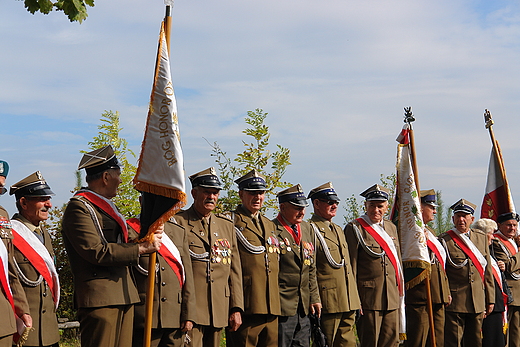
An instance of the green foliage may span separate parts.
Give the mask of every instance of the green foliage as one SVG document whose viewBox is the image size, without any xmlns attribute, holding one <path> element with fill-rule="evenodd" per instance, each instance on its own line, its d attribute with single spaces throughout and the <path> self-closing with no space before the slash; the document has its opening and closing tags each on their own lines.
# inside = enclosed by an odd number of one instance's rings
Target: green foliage
<svg viewBox="0 0 520 347">
<path fill-rule="evenodd" d="M 60 0 L 56 1 L 46 0 L 24 0 L 24 5 L 27 10 L 28 11 L 33 14 L 37 12 L 41 12 L 43 14 L 48 14 L 54 9 L 58 11 L 63 11 L 68 18 L 71 22 L 77 21 L 80 23 L 88 17 L 87 6 L 94 7 L 94 0 Z"/>
<path fill-rule="evenodd" d="M 346 215 L 344 215 L 344 223 L 346 224 L 355 219 L 360 217 L 365 211 L 364 202 L 361 198 L 359 202 L 353 193 L 352 196 L 346 199 L 345 202 L 346 206 L 345 207 Z M 380 185 L 390 190 L 389 207 L 386 216 L 390 214 L 392 206 L 395 193 L 396 185 L 396 174 L 395 173 L 386 176 L 380 173 Z"/>
<path fill-rule="evenodd" d="M 118 195 L 112 199 L 122 214 L 127 218 L 133 217 L 139 214 L 140 208 L 138 199 L 140 193 L 133 188 L 132 180 L 136 172 L 136 167 L 128 162 L 127 156 L 130 155 L 135 158 L 135 153 L 128 148 L 128 142 L 119 136 L 121 131 L 119 119 L 119 112 L 105 111 L 100 118 L 102 124 L 98 126 L 99 131 L 98 135 L 94 137 L 92 141 L 88 143 L 90 151 L 100 148 L 110 144 L 114 149 L 116 155 L 122 167 L 121 174 L 121 178 L 122 182 L 118 190 Z"/>
<path fill-rule="evenodd" d="M 453 224 L 452 223 L 451 212 L 448 205 L 447 207 L 442 199 L 441 191 L 436 191 L 437 206 L 436 210 L 437 210 L 434 221 L 430 222 L 430 226 L 434 229 L 437 235 L 447 231 L 452 228 Z"/>
<path fill-rule="evenodd" d="M 276 210 L 278 205 L 275 194 L 275 190 L 278 191 L 292 185 L 282 180 L 287 168 L 290 164 L 290 149 L 276 145 L 277 150 L 272 153 L 268 150 L 270 137 L 269 128 L 264 122 L 268 114 L 261 109 L 257 109 L 254 111 L 248 111 L 244 121 L 249 127 L 242 131 L 244 134 L 253 138 L 252 142 L 242 141 L 245 148 L 242 153 L 237 154 L 236 158 L 231 159 L 223 149 L 215 142 L 211 144 L 212 150 L 211 156 L 215 157 L 219 172 L 219 176 L 224 186 L 219 199 L 216 212 L 233 211 L 240 202 L 236 185 L 234 181 L 251 170 L 255 169 L 265 176 L 267 187 L 266 196 L 263 209 L 264 214 L 267 210 Z"/>
</svg>

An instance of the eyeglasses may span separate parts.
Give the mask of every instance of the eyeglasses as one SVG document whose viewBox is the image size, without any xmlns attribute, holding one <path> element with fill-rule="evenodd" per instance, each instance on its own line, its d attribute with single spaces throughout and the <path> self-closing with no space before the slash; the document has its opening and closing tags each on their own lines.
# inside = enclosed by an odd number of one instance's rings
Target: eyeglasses
<svg viewBox="0 0 520 347">
<path fill-rule="evenodd" d="M 329 200 L 317 199 L 320 201 L 328 204 L 329 205 L 339 205 L 339 202 L 334 200 Z"/>
</svg>

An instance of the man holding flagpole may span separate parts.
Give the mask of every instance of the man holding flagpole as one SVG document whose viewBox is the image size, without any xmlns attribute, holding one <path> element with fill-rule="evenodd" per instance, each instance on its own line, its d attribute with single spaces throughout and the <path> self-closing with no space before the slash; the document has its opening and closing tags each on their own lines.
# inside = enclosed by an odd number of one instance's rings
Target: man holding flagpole
<svg viewBox="0 0 520 347">
<path fill-rule="evenodd" d="M 50 234 L 44 227 L 44 223 L 48 218 L 48 212 L 52 207 L 51 198 L 54 194 L 39 171 L 28 176 L 10 187 L 10 195 L 15 195 L 18 212 L 11 219 L 15 248 L 14 257 L 17 265 L 16 271 L 21 282 L 26 296 L 33 321 L 33 330 L 29 334 L 25 346 L 57 346 L 60 339 L 56 311 L 59 302 L 60 290 L 58 275 L 54 262 L 54 254 Z"/>
<path fill-rule="evenodd" d="M 440 235 L 439 238 L 447 253 L 447 259 L 446 272 L 448 277 L 452 301 L 450 305 L 446 307 L 445 337 L 444 341 L 446 347 L 478 347 L 482 346 L 482 337 L 481 330 L 484 316 L 493 311 L 495 299 L 495 290 L 493 278 L 487 237 L 485 233 L 479 230 L 469 228 L 474 220 L 475 205 L 465 199 L 461 199 L 450 207 L 453 211 L 453 221 L 455 228 Z"/>
<path fill-rule="evenodd" d="M 130 272 L 130 266 L 136 266 L 140 255 L 157 251 L 160 247 L 161 232 L 155 233 L 155 238 L 141 243 L 129 243 L 127 224 L 125 219 L 111 200 L 117 195 L 117 189 L 121 181 L 120 175 L 121 171 L 118 161 L 111 146 L 107 146 L 84 154 L 78 168 L 86 171 L 87 187 L 80 190 L 70 199 L 62 220 L 62 234 L 73 274 L 75 305 L 78 310 L 77 316 L 80 323 L 81 346 L 131 347 L 134 310 L 133 304 L 139 302 L 139 297 Z"/>
<path fill-rule="evenodd" d="M 400 309 L 401 305 L 400 292 L 404 292 L 404 283 L 401 264 L 399 242 L 395 224 L 383 218 L 388 209 L 389 190 L 376 184 L 361 193 L 365 200 L 365 214 L 347 225 L 344 230 L 349 248 L 350 260 L 357 283 L 361 304 L 361 316 L 357 322 L 358 335 L 362 346 L 369 347 L 397 346 L 399 341 Z"/>
<path fill-rule="evenodd" d="M 425 226 L 424 230 L 426 237 L 431 263 L 430 284 L 433 310 L 436 346 L 444 347 L 445 306 L 449 304 L 451 300 L 448 279 L 445 271 L 446 257 L 446 252 L 434 234 L 434 231 L 426 224 L 434 220 L 436 212 L 436 195 L 434 190 L 420 190 L 422 218 Z M 407 337 L 403 346 L 412 347 L 418 347 L 431 346 L 431 342 L 429 336 L 429 323 L 427 307 L 427 293 L 424 281 L 407 290 L 405 298 L 406 309 Z"/>
</svg>

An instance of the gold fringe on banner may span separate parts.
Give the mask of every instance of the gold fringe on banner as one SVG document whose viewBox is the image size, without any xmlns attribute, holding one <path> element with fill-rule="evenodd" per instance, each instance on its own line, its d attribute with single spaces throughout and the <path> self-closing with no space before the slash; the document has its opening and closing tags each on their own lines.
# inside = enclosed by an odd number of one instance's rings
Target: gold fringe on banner
<svg viewBox="0 0 520 347">
<path fill-rule="evenodd" d="M 415 277 L 411 280 L 405 283 L 405 289 L 408 290 L 412 288 L 422 282 L 426 277 L 430 275 L 431 271 L 431 264 L 427 262 L 420 260 L 411 260 L 409 261 L 404 261 L 403 264 L 403 269 L 410 268 L 414 268 L 425 269 L 419 275 Z"/>
</svg>

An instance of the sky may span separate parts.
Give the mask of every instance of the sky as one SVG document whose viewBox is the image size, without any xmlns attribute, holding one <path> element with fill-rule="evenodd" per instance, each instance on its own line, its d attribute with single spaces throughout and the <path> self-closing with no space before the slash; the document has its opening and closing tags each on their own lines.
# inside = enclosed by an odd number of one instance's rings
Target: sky
<svg viewBox="0 0 520 347">
<path fill-rule="evenodd" d="M 272 151 L 276 143 L 291 149 L 291 164 L 284 178 L 293 184 L 300 183 L 306 192 L 330 180 L 343 200 L 361 192 L 395 170 L 397 137 L 403 124 L 403 108 L 411 106 L 416 119 L 414 126 L 421 189 L 439 189 L 447 206 L 462 198 L 481 205 L 485 187 L 491 146 L 490 137 L 484 125 L 483 111 L 489 108 L 495 121 L 494 130 L 502 149 L 513 198 L 520 195 L 519 131 L 520 125 L 520 3 L 516 1 L 405 0 L 401 1 L 220 0 L 177 0 L 172 11 L 171 64 L 187 176 L 215 165 L 208 142 L 216 142 L 229 154 L 241 153 L 246 111 L 260 108 L 269 113 L 266 120 L 271 133 Z M 122 134 L 137 155 L 140 149 L 152 83 L 159 30 L 166 9 L 162 0 L 98 0 L 83 23 L 72 23 L 60 12 L 32 15 L 24 9 L 22 1 L 6 0 L 0 2 L 0 97 L 1 143 L 0 158 L 10 163 L 9 186 L 39 169 L 56 194 L 52 202 L 58 206 L 68 201 L 75 183 L 74 173 L 88 142 L 97 134 L 101 115 L 105 110 L 120 111 Z M 0 196 L 0 205 L 15 213 L 13 196 Z"/>
</svg>

